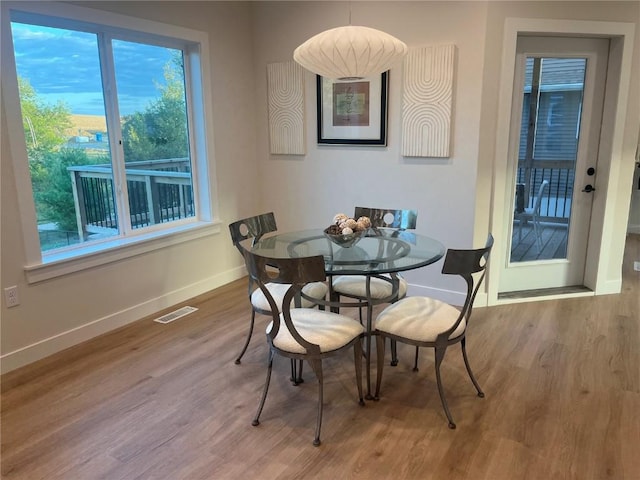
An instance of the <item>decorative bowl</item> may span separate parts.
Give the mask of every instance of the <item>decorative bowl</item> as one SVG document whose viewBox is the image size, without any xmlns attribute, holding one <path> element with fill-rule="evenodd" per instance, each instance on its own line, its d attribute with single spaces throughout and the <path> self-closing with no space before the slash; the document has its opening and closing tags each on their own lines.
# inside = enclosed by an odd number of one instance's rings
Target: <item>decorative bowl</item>
<svg viewBox="0 0 640 480">
<path fill-rule="evenodd" d="M 367 230 L 357 231 L 350 234 L 337 234 L 329 233 L 331 227 L 329 227 L 323 231 L 327 238 L 334 243 L 344 248 L 349 248 L 356 244 L 361 238 L 365 236 Z"/>
</svg>

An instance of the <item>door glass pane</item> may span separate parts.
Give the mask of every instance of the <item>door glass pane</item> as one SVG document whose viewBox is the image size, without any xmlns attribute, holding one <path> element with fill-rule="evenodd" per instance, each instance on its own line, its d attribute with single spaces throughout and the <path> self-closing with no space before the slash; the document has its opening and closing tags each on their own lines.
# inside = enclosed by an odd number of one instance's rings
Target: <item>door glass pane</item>
<svg viewBox="0 0 640 480">
<path fill-rule="evenodd" d="M 118 40 L 113 40 L 113 47 L 119 111 L 122 129 L 131 225 L 134 229 L 195 216 L 194 201 L 192 190 L 191 161 L 189 148 L 184 71 L 182 51 L 173 49 Z"/>
<path fill-rule="evenodd" d="M 96 34 L 11 22 L 23 121 L 41 248 L 43 252 L 118 234 L 110 155 Z"/>
<path fill-rule="evenodd" d="M 516 185 L 515 211 L 512 232 L 511 262 L 517 262 L 566 258 L 579 135 L 586 62 L 585 58 L 549 58 L 527 57 L 526 65 L 518 164 L 515 181 Z"/>
</svg>

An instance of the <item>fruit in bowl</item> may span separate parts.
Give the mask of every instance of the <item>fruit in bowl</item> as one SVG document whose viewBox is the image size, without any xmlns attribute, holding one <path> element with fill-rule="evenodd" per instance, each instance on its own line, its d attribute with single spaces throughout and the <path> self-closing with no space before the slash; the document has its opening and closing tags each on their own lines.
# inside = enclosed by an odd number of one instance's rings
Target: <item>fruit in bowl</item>
<svg viewBox="0 0 640 480">
<path fill-rule="evenodd" d="M 371 225 L 370 219 L 364 216 L 360 217 L 356 220 L 342 213 L 340 213 L 334 216 L 334 223 L 324 230 L 325 235 L 334 243 L 345 248 L 353 246 L 364 236 Z"/>
</svg>

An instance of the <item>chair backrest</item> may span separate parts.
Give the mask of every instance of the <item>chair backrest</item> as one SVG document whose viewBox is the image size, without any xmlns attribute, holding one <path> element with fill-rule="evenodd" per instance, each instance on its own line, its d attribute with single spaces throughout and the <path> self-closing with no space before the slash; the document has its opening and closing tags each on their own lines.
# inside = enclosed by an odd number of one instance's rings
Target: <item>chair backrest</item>
<svg viewBox="0 0 640 480">
<path fill-rule="evenodd" d="M 270 343 L 277 334 L 281 327 L 280 323 L 282 317 L 295 340 L 310 353 L 320 354 L 319 346 L 309 342 L 300 335 L 295 328 L 291 319 L 291 310 L 299 300 L 304 285 L 314 282 L 321 282 L 326 280 L 324 259 L 322 255 L 296 258 L 278 258 L 266 257 L 255 254 L 248 250 L 244 250 L 245 260 L 251 281 L 255 282 L 261 290 L 269 303 L 274 325 L 268 333 Z M 267 286 L 268 283 L 290 284 L 289 288 L 285 294 L 281 306 L 277 304 Z"/>
<path fill-rule="evenodd" d="M 533 210 L 534 215 L 539 215 L 540 208 L 541 204 L 541 200 L 544 195 L 544 193 L 549 184 L 549 180 L 543 180 L 539 188 L 537 195 L 534 199 Z"/>
<path fill-rule="evenodd" d="M 263 214 L 247 218 L 231 223 L 229 226 L 232 241 L 241 254 L 244 254 L 241 242 L 252 237 L 254 243 L 260 240 L 263 235 L 277 230 L 275 218 L 273 212 Z"/>
<path fill-rule="evenodd" d="M 442 274 L 452 274 L 459 275 L 464 278 L 467 284 L 467 292 L 464 305 L 457 321 L 448 331 L 440 334 L 444 340 L 448 339 L 450 334 L 457 328 L 461 320 L 465 317 L 468 323 L 470 317 L 476 295 L 485 277 L 487 264 L 494 241 L 493 234 L 489 233 L 485 246 L 479 249 L 464 250 L 452 249 L 448 249 L 445 258 L 442 270 Z"/>
<path fill-rule="evenodd" d="M 354 219 L 364 216 L 369 217 L 374 228 L 387 228 L 410 229 L 415 229 L 417 221 L 417 211 L 408 209 L 384 209 L 364 207 L 355 207 Z"/>
</svg>

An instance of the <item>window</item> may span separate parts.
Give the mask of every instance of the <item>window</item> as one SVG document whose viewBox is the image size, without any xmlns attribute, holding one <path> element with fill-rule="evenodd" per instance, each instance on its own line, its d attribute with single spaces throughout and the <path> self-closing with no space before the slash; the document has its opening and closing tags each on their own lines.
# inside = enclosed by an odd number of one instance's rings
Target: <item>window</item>
<svg viewBox="0 0 640 480">
<path fill-rule="evenodd" d="M 10 11 L 10 27 L 29 174 L 35 206 L 38 242 L 40 263 L 46 264 L 48 259 L 75 258 L 86 253 L 119 248 L 128 243 L 193 229 L 211 221 L 211 205 L 207 167 L 205 88 L 207 81 L 202 65 L 201 50 L 206 47 L 206 35 L 175 27 L 180 36 L 167 35 L 173 27 L 144 22 L 145 31 L 134 29 L 136 20 L 109 14 L 109 24 L 83 18 L 89 11 L 94 18 L 99 12 L 53 4 L 46 13 L 29 8 Z M 61 18 L 56 8 L 74 13 L 70 17 Z"/>
</svg>

